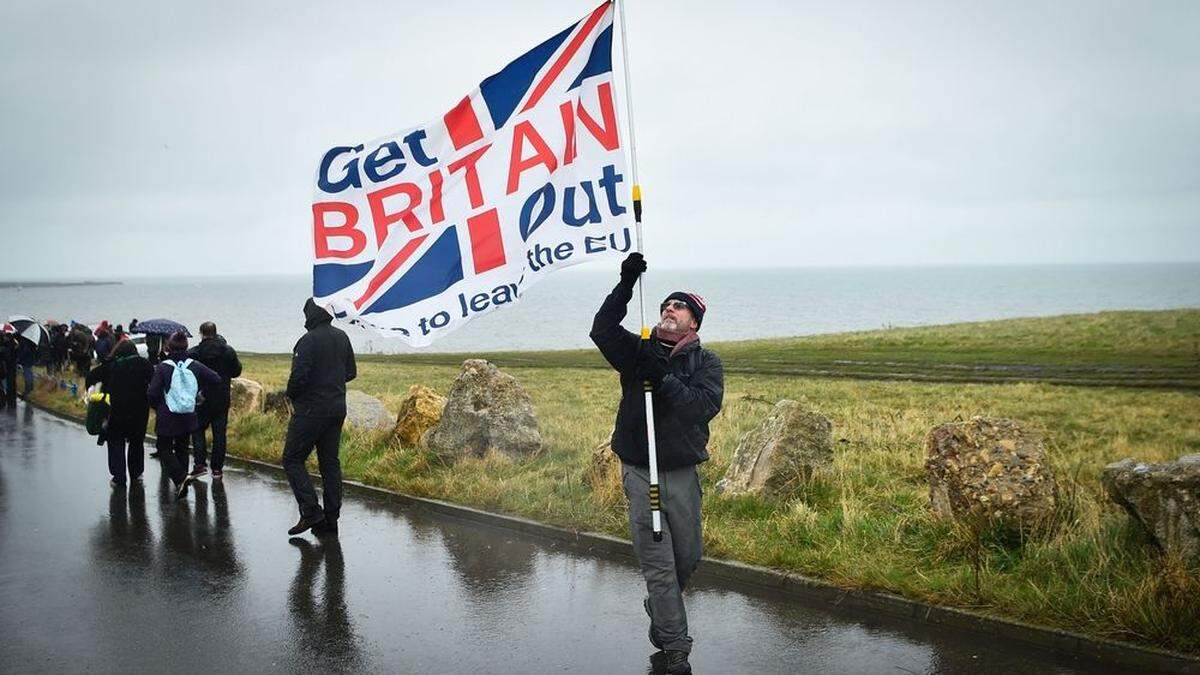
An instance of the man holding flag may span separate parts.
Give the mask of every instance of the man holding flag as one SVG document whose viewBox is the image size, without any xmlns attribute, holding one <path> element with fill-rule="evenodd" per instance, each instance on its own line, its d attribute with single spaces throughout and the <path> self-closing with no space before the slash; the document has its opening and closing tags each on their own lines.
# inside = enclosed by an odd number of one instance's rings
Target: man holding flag
<svg viewBox="0 0 1200 675">
<path fill-rule="evenodd" d="M 647 268 L 641 253 L 631 253 L 622 264 L 619 283 L 605 299 L 595 317 L 590 337 L 619 375 L 622 393 L 612 437 L 612 450 L 621 458 L 623 486 L 628 499 L 631 537 L 649 593 L 644 604 L 651 621 L 648 638 L 663 654 L 667 673 L 690 673 L 688 658 L 692 644 L 688 631 L 682 592 L 702 555 L 701 526 L 701 490 L 696 465 L 707 460 L 708 422 L 720 411 L 723 398 L 723 365 L 715 353 L 701 347 L 698 332 L 707 307 L 702 296 L 680 290 L 669 295 L 660 306 L 660 320 L 647 342 L 620 326 L 639 277 Z M 643 391 L 647 386 L 653 390 L 655 435 L 658 458 L 658 481 L 664 518 L 660 541 L 655 540 L 651 517 L 651 482 Z"/>
<path fill-rule="evenodd" d="M 689 672 L 690 640 L 680 593 L 700 558 L 700 490 L 695 465 L 707 459 L 708 422 L 720 410 L 724 378 L 719 358 L 701 347 L 696 332 L 707 308 L 701 296 L 678 291 L 664 301 L 653 337 L 644 320 L 641 339 L 619 327 L 642 270 L 641 188 L 638 182 L 627 48 L 623 49 L 629 132 L 625 137 L 618 123 L 612 52 L 616 3 L 606 0 L 570 26 L 516 58 L 434 119 L 370 141 L 335 146 L 326 151 L 317 166 L 312 207 L 313 301 L 336 318 L 422 348 L 483 315 L 519 301 L 530 288 L 558 269 L 638 251 L 623 263 L 621 281 L 596 316 L 591 337 L 621 376 L 623 395 L 612 446 L 623 461 L 633 537 L 650 593 L 645 605 L 651 617 L 651 641 L 663 651 L 668 673 Z M 307 516 L 293 530 L 304 530 Z"/>
</svg>

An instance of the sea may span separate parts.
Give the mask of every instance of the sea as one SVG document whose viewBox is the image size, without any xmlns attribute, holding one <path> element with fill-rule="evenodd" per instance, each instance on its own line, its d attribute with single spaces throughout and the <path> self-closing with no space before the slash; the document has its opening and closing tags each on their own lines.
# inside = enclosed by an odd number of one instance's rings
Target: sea
<svg viewBox="0 0 1200 675">
<path fill-rule="evenodd" d="M 775 269 L 651 271 L 645 278 L 647 311 L 653 323 L 659 301 L 673 290 L 698 291 L 709 303 L 700 337 L 707 341 L 737 340 L 1127 309 L 1147 310 L 1200 307 L 1200 263 L 1144 264 L 846 267 Z M 94 326 L 104 319 L 127 326 L 130 319 L 167 318 L 182 322 L 196 335 L 200 323 L 211 319 L 233 347 L 246 352 L 287 353 L 303 331 L 302 305 L 311 292 L 311 279 L 302 275 L 192 278 L 126 279 L 118 285 L 0 287 L 0 317 L 23 314 L 42 320 L 77 321 Z M 423 351 L 473 353 L 504 350 L 586 349 L 593 314 L 616 281 L 615 264 L 611 269 L 587 265 L 563 270 L 525 291 L 521 301 L 474 320 Z M 347 327 L 358 353 L 405 353 L 422 351 L 356 327 Z M 624 325 L 636 331 L 641 322 L 636 294 Z"/>
</svg>

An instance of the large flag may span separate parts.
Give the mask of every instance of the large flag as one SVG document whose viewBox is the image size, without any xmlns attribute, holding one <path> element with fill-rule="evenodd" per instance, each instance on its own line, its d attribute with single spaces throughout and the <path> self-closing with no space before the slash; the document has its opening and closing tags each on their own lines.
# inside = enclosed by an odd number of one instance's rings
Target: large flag
<svg viewBox="0 0 1200 675">
<path fill-rule="evenodd" d="M 635 241 L 627 209 L 630 187 L 616 113 L 612 66 L 613 3 L 606 2 L 581 20 L 511 62 L 437 119 L 369 142 L 331 148 L 320 161 L 313 204 L 313 296 L 341 319 L 399 337 L 414 346 L 424 346 L 475 318 L 516 301 L 545 275 L 561 268 L 628 252 Z"/>
</svg>

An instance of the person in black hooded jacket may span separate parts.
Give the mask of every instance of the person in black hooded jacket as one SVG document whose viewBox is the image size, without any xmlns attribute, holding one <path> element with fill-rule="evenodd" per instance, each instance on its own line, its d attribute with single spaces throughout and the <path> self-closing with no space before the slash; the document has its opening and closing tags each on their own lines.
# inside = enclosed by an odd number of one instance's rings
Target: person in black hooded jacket
<svg viewBox="0 0 1200 675">
<path fill-rule="evenodd" d="M 708 306 L 700 295 L 683 291 L 672 292 L 660 305 L 660 320 L 647 341 L 621 327 L 636 282 L 647 266 L 641 254 L 634 252 L 622 263 L 620 280 L 596 313 L 590 336 L 610 365 L 618 372 L 622 391 L 610 446 L 622 461 L 622 483 L 628 502 L 631 537 L 648 592 L 643 604 L 650 619 L 649 640 L 660 652 L 655 655 L 667 673 L 691 673 L 688 657 L 691 647 L 682 592 L 702 557 L 701 524 L 701 487 L 696 465 L 709 459 L 706 447 L 709 439 L 708 422 L 720 412 L 723 399 L 723 366 L 717 355 L 701 346 L 698 332 Z M 652 393 L 661 514 L 661 542 L 653 539 L 645 395 L 648 387 Z"/>
<path fill-rule="evenodd" d="M 140 481 L 144 468 L 144 445 L 149 413 L 147 389 L 153 374 L 153 369 L 148 360 L 138 354 L 134 344 L 128 340 L 118 343 L 112 359 L 101 364 L 89 372 L 84 383 L 89 387 L 97 382 L 102 382 L 104 391 L 110 397 L 110 410 L 106 432 L 109 470 L 113 485 L 125 485 L 127 471 L 130 480 Z"/>
<path fill-rule="evenodd" d="M 318 533 L 336 533 L 341 503 L 341 469 L 338 454 L 341 430 L 346 414 L 346 383 L 354 379 L 357 373 L 353 349 L 345 332 L 331 325 L 332 316 L 309 298 L 304 307 L 306 334 L 299 339 L 293 350 L 292 366 L 286 390 L 293 409 L 286 434 L 282 462 L 298 504 L 300 517 L 296 525 L 289 529 L 289 535 L 299 534 L 311 528 Z M 320 504 L 304 464 L 316 447 L 319 470 L 322 478 L 324 506 Z"/>
</svg>

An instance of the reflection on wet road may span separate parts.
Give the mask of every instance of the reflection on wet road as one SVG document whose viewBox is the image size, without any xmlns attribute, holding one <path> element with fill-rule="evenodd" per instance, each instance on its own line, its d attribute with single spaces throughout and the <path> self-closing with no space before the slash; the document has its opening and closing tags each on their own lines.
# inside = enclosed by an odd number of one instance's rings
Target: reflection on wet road
<svg viewBox="0 0 1200 675">
<path fill-rule="evenodd" d="M 640 578 L 631 560 L 593 556 L 550 541 L 452 519 L 368 491 L 350 490 L 343 509 L 340 538 L 288 537 L 284 532 L 295 520 L 295 504 L 281 472 L 234 463 L 222 483 L 200 483 L 184 502 L 176 502 L 156 462 L 148 461 L 145 482 L 124 489 L 109 487 L 104 451 L 76 425 L 26 407 L 0 413 L 0 672 L 114 672 L 231 672 L 644 673 L 650 663 Z M 699 575 L 688 595 L 689 618 L 696 644 L 692 660 L 696 673 L 1005 673 L 1086 672 L 1097 665 L 990 638 L 884 619 L 871 621 L 808 607 L 776 593 L 723 585 Z"/>
</svg>

